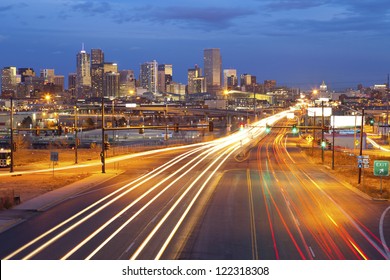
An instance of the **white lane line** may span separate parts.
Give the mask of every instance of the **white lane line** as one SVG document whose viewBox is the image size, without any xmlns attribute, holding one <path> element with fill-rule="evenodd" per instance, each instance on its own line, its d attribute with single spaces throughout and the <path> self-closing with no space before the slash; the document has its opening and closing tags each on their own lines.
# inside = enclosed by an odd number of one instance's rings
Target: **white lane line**
<svg viewBox="0 0 390 280">
<path fill-rule="evenodd" d="M 389 259 L 389 257 L 386 252 L 382 250 L 378 244 L 365 232 L 345 210 L 326 192 L 305 172 L 301 172 L 315 185 L 317 189 L 321 192 L 338 208 L 351 223 L 358 231 L 361 235 L 365 237 L 368 242 L 381 254 L 384 258 Z"/>
<path fill-rule="evenodd" d="M 316 256 L 311 246 L 309 246 L 309 249 L 314 259 Z"/>
<path fill-rule="evenodd" d="M 179 160 L 184 157 L 187 153 L 176 158 L 157 168 L 149 173 L 144 175 L 129 183 L 125 185 L 119 189 L 104 197 L 89 206 L 66 220 L 32 240 L 4 258 L 5 260 L 11 258 L 22 251 L 26 249 L 45 237 L 78 217 L 91 209 L 101 203 L 125 189 L 151 175 L 156 172 L 153 176 L 144 180 L 149 180 L 154 177 L 158 174 L 163 172 L 166 168 L 170 167 L 175 160 Z M 136 188 L 137 187 L 133 187 L 127 191 L 109 202 L 93 212 L 95 214 L 109 205 L 115 201 L 115 200 Z M 73 224 L 72 228 L 75 226 Z M 92 216 L 91 214 L 88 216 Z M 32 256 L 31 254 L 28 256 Z"/>
<path fill-rule="evenodd" d="M 232 149 L 226 157 L 220 161 L 218 165 L 206 180 L 196 194 L 192 200 L 174 228 L 156 256 L 154 260 L 159 260 L 166 249 L 182 223 L 192 207 L 200 195 L 203 190 L 211 179 L 221 166 L 231 155 L 235 151 L 240 147 L 238 145 L 232 148 Z M 216 163 L 217 163 L 224 154 L 222 154 L 206 169 L 202 173 L 196 180 L 197 181 Z M 166 215 L 167 219 L 187 193 L 183 193 L 182 197 L 181 197 Z M 137 257 L 139 252 L 137 251 L 132 257 L 133 261 Z M 150 238 L 146 240 L 148 242 L 151 238 L 157 231 L 158 227 L 150 237 Z M 193 182 L 192 186 L 186 190 L 189 191 L 196 182 Z M 162 225 L 165 220 L 164 218 L 159 225 Z M 142 251 L 142 246 L 141 249 Z"/>
<path fill-rule="evenodd" d="M 144 206 L 125 222 L 105 240 L 91 253 L 86 257 L 86 261 L 90 259 L 98 252 L 125 227 L 141 213 L 159 197 L 179 180 L 188 173 L 210 155 L 214 152 L 213 149 L 217 150 L 217 148 L 214 148 L 204 152 L 173 173 L 158 184 L 148 191 L 145 195 L 149 193 L 163 183 L 168 180 L 175 176 L 188 166 L 195 162 L 197 162 L 189 168 L 189 169 L 182 173 L 173 181 L 159 193 L 150 200 Z M 63 259 L 67 258 L 87 242 L 95 236 L 112 222 L 120 215 L 125 212 L 144 197 L 140 197 L 129 205 L 114 216 L 89 236 L 62 258 Z M 202 156 L 204 157 L 201 161 L 197 159 Z"/>
<path fill-rule="evenodd" d="M 382 214 L 380 220 L 379 228 L 380 236 L 381 241 L 388 258 L 389 260 L 390 258 L 390 253 L 389 248 L 386 243 L 386 241 L 384 235 L 383 226 L 384 228 L 384 219 L 386 214 L 390 209 L 390 205 Z"/>
</svg>

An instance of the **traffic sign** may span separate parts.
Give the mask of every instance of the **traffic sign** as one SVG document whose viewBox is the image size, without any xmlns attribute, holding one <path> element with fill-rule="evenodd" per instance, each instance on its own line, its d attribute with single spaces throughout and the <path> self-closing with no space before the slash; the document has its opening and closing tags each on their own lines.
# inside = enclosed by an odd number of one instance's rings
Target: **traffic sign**
<svg viewBox="0 0 390 280">
<path fill-rule="evenodd" d="M 50 155 L 50 160 L 54 162 L 58 162 L 58 152 L 51 152 Z"/>
<path fill-rule="evenodd" d="M 374 175 L 377 176 L 389 176 L 389 161 L 377 160 L 375 160 L 374 163 Z"/>
<path fill-rule="evenodd" d="M 355 140 L 355 146 L 358 146 L 360 142 L 358 141 L 360 140 Z"/>
</svg>

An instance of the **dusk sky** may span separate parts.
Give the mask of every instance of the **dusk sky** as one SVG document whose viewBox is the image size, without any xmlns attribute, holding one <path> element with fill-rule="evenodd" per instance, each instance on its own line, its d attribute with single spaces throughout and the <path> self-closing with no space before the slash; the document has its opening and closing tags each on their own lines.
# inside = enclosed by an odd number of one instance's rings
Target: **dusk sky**
<svg viewBox="0 0 390 280">
<path fill-rule="evenodd" d="M 177 0 L 112 0 L 108 1 L 48 0 L 23 1 L 19 0 L 0 0 L 0 66 L 32 67 L 37 72 L 44 68 L 54 68 L 57 74 L 66 76 L 76 68 L 76 56 L 83 42 L 88 53 L 91 48 L 103 48 L 106 61 L 117 62 L 120 69 L 133 69 L 138 77 L 140 63 L 155 60 L 161 64 L 173 64 L 173 78 L 175 82 L 187 83 L 187 70 L 197 64 L 203 68 L 203 48 L 221 48 L 223 68 L 236 68 L 239 75 L 245 73 L 256 75 L 258 82 L 274 78 L 279 85 L 287 85 L 306 89 L 319 86 L 324 79 L 330 89 L 355 88 L 360 82 L 365 86 L 386 82 L 390 67 L 390 0 L 199 0 L 195 1 Z"/>
</svg>

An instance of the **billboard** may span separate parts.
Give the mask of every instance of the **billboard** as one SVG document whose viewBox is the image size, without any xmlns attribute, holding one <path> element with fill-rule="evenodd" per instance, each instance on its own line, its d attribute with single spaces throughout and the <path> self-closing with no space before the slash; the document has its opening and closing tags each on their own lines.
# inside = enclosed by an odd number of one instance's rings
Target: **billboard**
<svg viewBox="0 0 390 280">
<path fill-rule="evenodd" d="M 307 107 L 308 115 L 308 116 L 313 117 L 322 117 L 322 109 L 324 112 L 324 116 L 327 117 L 331 116 L 332 114 L 332 108 L 330 107 L 323 107 L 325 108 L 319 107 L 309 107 L 308 109 Z"/>
<path fill-rule="evenodd" d="M 338 128 L 351 128 L 356 126 L 357 127 L 361 127 L 362 119 L 362 117 L 358 115 L 354 115 L 356 116 L 334 116 L 330 119 L 331 121 L 331 126 L 337 129 Z"/>
</svg>

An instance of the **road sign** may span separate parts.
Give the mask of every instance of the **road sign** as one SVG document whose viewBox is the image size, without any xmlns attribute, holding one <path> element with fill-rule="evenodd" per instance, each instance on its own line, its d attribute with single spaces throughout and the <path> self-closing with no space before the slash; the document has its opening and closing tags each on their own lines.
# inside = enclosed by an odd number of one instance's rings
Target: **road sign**
<svg viewBox="0 0 390 280">
<path fill-rule="evenodd" d="M 359 140 L 355 140 L 355 146 L 358 146 L 360 142 Z"/>
<path fill-rule="evenodd" d="M 389 161 L 377 160 L 375 160 L 374 163 L 374 175 L 377 176 L 389 176 Z"/>
<path fill-rule="evenodd" d="M 50 160 L 56 162 L 58 161 L 58 152 L 51 152 L 50 155 Z"/>
</svg>

